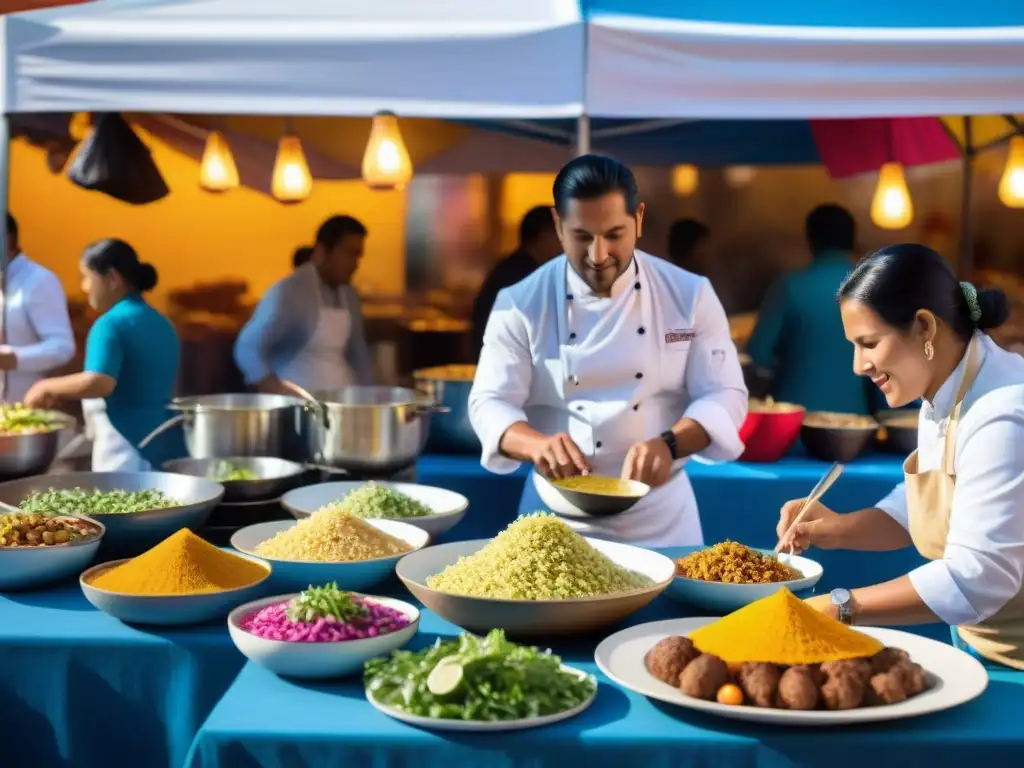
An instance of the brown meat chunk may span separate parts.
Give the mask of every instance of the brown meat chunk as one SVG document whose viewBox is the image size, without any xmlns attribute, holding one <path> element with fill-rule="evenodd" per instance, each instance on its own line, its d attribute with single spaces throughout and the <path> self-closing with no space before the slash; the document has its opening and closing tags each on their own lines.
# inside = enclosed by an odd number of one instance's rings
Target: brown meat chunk
<svg viewBox="0 0 1024 768">
<path fill-rule="evenodd" d="M 748 663 L 742 665 L 739 675 L 740 684 L 746 696 L 758 707 L 774 707 L 780 678 L 780 673 L 777 665 L 766 663 Z"/>
<path fill-rule="evenodd" d="M 798 665 L 792 668 L 806 671 L 810 675 L 816 686 L 820 687 L 824 681 L 825 677 L 819 664 L 806 664 L 804 665 Z"/>
<path fill-rule="evenodd" d="M 926 686 L 924 672 L 920 665 L 912 662 L 908 660 L 899 662 L 890 669 L 890 673 L 897 672 L 901 677 L 908 697 L 916 696 L 924 691 Z"/>
<path fill-rule="evenodd" d="M 827 662 L 821 665 L 821 670 L 827 678 L 839 675 L 851 675 L 861 680 L 862 684 L 866 685 L 869 681 L 872 675 L 872 664 L 869 660 L 862 658 L 844 660 Z"/>
<path fill-rule="evenodd" d="M 779 681 L 776 705 L 781 708 L 795 710 L 813 710 L 818 706 L 819 698 L 819 688 L 810 669 L 803 667 L 792 667 L 785 670 L 782 674 Z"/>
<path fill-rule="evenodd" d="M 696 698 L 708 700 L 714 699 L 719 688 L 730 681 L 730 677 L 728 668 L 724 661 L 718 657 L 710 654 L 702 654 L 685 667 L 679 679 L 679 687 L 684 694 Z"/>
<path fill-rule="evenodd" d="M 888 672 L 893 666 L 902 661 L 910 661 L 909 653 L 901 649 L 892 647 L 887 647 L 874 655 L 870 660 L 873 674 L 878 674 Z"/>
<path fill-rule="evenodd" d="M 903 684 L 902 676 L 897 672 L 891 671 L 874 675 L 870 682 L 871 690 L 883 704 L 894 704 L 906 700 L 907 694 Z"/>
<path fill-rule="evenodd" d="M 865 681 L 854 673 L 847 672 L 839 673 L 833 672 L 827 679 L 821 690 L 822 697 L 827 708 L 831 710 L 844 710 L 858 708 L 863 701 L 866 685 Z"/>
<path fill-rule="evenodd" d="M 698 657 L 699 653 L 688 638 L 679 636 L 672 636 L 662 640 L 649 652 L 646 658 L 646 665 L 649 672 L 658 679 L 674 687 L 678 686 L 680 675 L 689 662 Z"/>
</svg>

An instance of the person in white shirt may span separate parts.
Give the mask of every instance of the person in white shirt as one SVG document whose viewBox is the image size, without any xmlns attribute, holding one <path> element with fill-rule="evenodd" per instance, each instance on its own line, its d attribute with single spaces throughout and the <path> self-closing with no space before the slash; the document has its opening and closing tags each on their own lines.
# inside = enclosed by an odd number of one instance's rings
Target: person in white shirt
<svg viewBox="0 0 1024 768">
<path fill-rule="evenodd" d="M 783 544 L 800 553 L 811 546 L 871 551 L 894 550 L 914 546 L 928 562 L 896 580 L 810 599 L 815 607 L 850 623 L 899 626 L 943 621 L 952 627 L 953 643 L 983 659 L 1024 670 L 1024 358 L 999 348 L 984 331 L 1002 325 L 1008 314 L 1007 298 L 999 291 L 978 291 L 969 283 L 959 283 L 951 267 L 941 256 L 925 246 L 909 244 L 888 247 L 862 260 L 837 293 L 846 336 L 854 344 L 854 371 L 873 380 L 894 408 L 923 397 L 918 430 L 918 450 L 905 461 L 905 480 L 874 507 L 840 515 L 818 503 L 789 531 L 801 502 L 790 502 L 782 509 L 778 529 Z"/>
<path fill-rule="evenodd" d="M 694 495 L 682 466 L 691 455 L 718 462 L 738 458 L 743 448 L 737 432 L 746 415 L 748 396 L 725 313 L 708 280 L 634 248 L 642 232 L 644 208 L 631 170 L 611 158 L 587 154 L 567 163 L 554 181 L 554 220 L 565 253 L 536 270 L 532 275 L 499 293 L 488 322 L 469 402 L 471 424 L 482 442 L 482 465 L 495 473 L 511 473 L 524 461 L 534 464 L 519 507 L 522 513 L 544 508 L 537 492 L 538 476 L 560 478 L 589 472 L 638 480 L 652 486 L 652 491 L 627 512 L 613 517 L 566 520 L 585 535 L 657 546 L 702 544 L 701 527 Z"/>
<path fill-rule="evenodd" d="M 17 220 L 8 212 L 6 233 L 8 253 L 10 257 L 2 299 L 4 345 L 0 346 L 0 400 L 7 402 L 20 402 L 32 385 L 51 371 L 69 362 L 74 356 L 76 347 L 69 317 L 66 296 L 59 280 L 53 272 L 33 261 L 20 250 Z"/>
</svg>

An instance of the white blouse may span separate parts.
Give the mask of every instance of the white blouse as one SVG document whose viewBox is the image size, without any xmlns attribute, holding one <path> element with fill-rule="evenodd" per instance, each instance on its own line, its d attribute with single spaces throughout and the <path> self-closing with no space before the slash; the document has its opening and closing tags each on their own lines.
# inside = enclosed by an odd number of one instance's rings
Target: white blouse
<svg viewBox="0 0 1024 768">
<path fill-rule="evenodd" d="M 954 462 L 956 482 L 947 543 L 943 559 L 928 562 L 908 574 L 923 602 L 943 621 L 951 625 L 976 624 L 992 616 L 1020 591 L 1024 577 L 1024 358 L 999 348 L 987 335 L 980 335 L 982 361 L 978 376 L 965 397 L 957 433 Z M 920 414 L 918 440 L 919 472 L 941 468 L 945 431 L 966 362 L 965 358 L 937 393 L 933 403 L 924 402 Z M 876 505 L 908 529 L 908 512 L 904 482 Z"/>
</svg>

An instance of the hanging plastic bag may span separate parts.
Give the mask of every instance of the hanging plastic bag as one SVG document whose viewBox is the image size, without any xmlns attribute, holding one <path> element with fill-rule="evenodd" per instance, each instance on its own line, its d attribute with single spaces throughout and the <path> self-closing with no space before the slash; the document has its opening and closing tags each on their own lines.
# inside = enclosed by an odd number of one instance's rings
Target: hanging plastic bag
<svg viewBox="0 0 1024 768">
<path fill-rule="evenodd" d="M 157 201 L 169 194 L 169 189 L 153 160 L 148 148 L 118 113 L 93 115 L 93 129 L 89 136 L 81 143 L 67 172 L 68 177 L 76 186 L 100 192 L 130 204 L 141 205 Z"/>
</svg>

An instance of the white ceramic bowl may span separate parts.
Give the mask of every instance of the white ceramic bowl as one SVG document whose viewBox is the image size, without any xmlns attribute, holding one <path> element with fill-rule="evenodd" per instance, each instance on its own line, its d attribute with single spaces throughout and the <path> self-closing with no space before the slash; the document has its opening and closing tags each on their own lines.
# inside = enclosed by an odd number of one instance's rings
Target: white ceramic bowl
<svg viewBox="0 0 1024 768">
<path fill-rule="evenodd" d="M 230 636 L 239 651 L 251 661 L 279 675 L 298 678 L 313 679 L 334 678 L 361 673 L 365 662 L 373 657 L 386 655 L 404 646 L 417 633 L 420 611 L 410 604 L 396 599 L 366 595 L 361 596 L 402 613 L 410 620 L 409 625 L 389 634 L 358 640 L 312 643 L 280 641 L 262 638 L 241 628 L 244 619 L 268 606 L 297 597 L 297 593 L 261 599 L 235 608 L 230 614 L 227 621 Z"/>
<path fill-rule="evenodd" d="M 398 564 L 397 574 L 418 600 L 441 617 L 466 630 L 482 633 L 494 628 L 503 628 L 512 637 L 523 637 L 575 634 L 596 630 L 618 622 L 644 607 L 666 588 L 674 577 L 675 567 L 673 561 L 663 555 L 634 546 L 587 538 L 587 542 L 618 565 L 649 578 L 652 585 L 636 590 L 588 598 L 559 600 L 512 600 L 477 598 L 439 592 L 427 586 L 427 580 L 459 560 L 482 549 L 489 540 L 464 541 L 435 546 L 405 556 Z"/>
<path fill-rule="evenodd" d="M 98 588 L 90 584 L 100 573 L 128 561 L 123 559 L 100 564 L 84 572 L 80 578 L 80 584 L 86 598 L 97 609 L 126 623 L 165 626 L 197 624 L 223 618 L 236 606 L 264 594 L 270 573 L 270 568 L 259 582 L 245 587 L 213 593 L 162 596 L 121 594 Z M 263 566 L 267 564 L 256 558 L 248 557 Z"/>
<path fill-rule="evenodd" d="M 434 515 L 415 518 L 403 518 L 399 520 L 427 531 L 433 539 L 442 535 L 461 521 L 469 505 L 468 499 L 463 495 L 441 488 L 409 483 L 379 482 L 380 485 L 410 497 L 432 510 Z M 283 496 L 281 503 L 297 519 L 308 517 L 320 509 L 339 501 L 353 491 L 363 486 L 365 482 L 332 482 L 313 485 L 292 490 Z"/>
<path fill-rule="evenodd" d="M 296 521 L 285 520 L 255 524 L 238 530 L 231 538 L 231 545 L 237 550 L 270 563 L 273 571 L 272 581 L 273 589 L 292 592 L 304 590 L 310 585 L 336 583 L 339 589 L 351 591 L 364 591 L 391 575 L 402 554 L 362 561 L 332 562 L 321 562 L 272 559 L 256 554 L 256 546 L 280 532 L 296 525 Z M 406 542 L 415 551 L 424 548 L 430 540 L 429 534 L 422 529 L 405 522 L 390 520 L 366 520 L 368 524 L 387 534 Z"/>
<path fill-rule="evenodd" d="M 780 559 L 801 573 L 804 578 L 789 581 L 760 584 L 735 584 L 704 581 L 676 576 L 666 590 L 666 595 L 682 603 L 725 614 L 772 594 L 784 587 L 802 597 L 812 589 L 822 576 L 823 568 L 818 562 L 799 556 L 792 556 L 782 553 Z M 709 548 L 702 546 L 660 550 L 674 561 L 685 556 Z M 755 550 L 767 555 L 772 555 L 772 550 Z"/>
<path fill-rule="evenodd" d="M 32 588 L 64 579 L 80 573 L 85 569 L 95 556 L 105 532 L 105 527 L 94 518 L 82 518 L 98 528 L 99 534 L 95 538 L 61 545 L 38 547 L 0 548 L 0 590 L 15 590 Z"/>
</svg>

